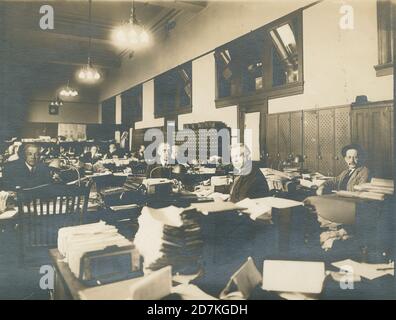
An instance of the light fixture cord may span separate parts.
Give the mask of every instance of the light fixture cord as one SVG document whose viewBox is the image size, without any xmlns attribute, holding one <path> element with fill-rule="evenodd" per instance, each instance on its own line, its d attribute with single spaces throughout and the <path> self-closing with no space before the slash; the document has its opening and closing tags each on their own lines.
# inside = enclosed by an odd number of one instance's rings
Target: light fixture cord
<svg viewBox="0 0 396 320">
<path fill-rule="evenodd" d="M 137 23 L 136 22 L 135 8 L 135 4 L 134 0 L 132 2 L 131 12 L 129 22 L 133 24 Z"/>
<path fill-rule="evenodd" d="M 91 66 L 91 47 L 92 29 L 92 23 L 91 18 L 92 20 L 91 14 L 92 0 L 89 0 L 89 42 L 88 59 L 88 65 Z"/>
</svg>

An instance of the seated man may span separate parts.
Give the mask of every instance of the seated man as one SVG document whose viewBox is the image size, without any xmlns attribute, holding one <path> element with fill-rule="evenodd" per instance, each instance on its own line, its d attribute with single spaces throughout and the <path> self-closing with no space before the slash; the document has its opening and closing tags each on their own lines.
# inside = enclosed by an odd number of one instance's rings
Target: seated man
<svg viewBox="0 0 396 320">
<path fill-rule="evenodd" d="M 124 157 L 124 153 L 120 150 L 118 149 L 116 144 L 115 143 L 111 143 L 109 146 L 109 150 L 104 157 L 104 159 L 107 159 L 120 158 Z"/>
<path fill-rule="evenodd" d="M 170 166 L 170 162 L 171 150 L 170 145 L 167 143 L 161 143 L 158 148 L 157 151 L 157 157 L 159 161 L 159 163 L 152 164 L 147 167 L 146 176 L 148 178 L 163 178 L 172 179 L 172 167 Z"/>
<path fill-rule="evenodd" d="M 48 166 L 40 162 L 40 150 L 39 146 L 32 144 L 28 144 L 23 147 L 22 158 L 7 164 L 4 168 L 4 186 L 9 190 L 14 190 L 18 186 L 24 188 L 30 188 L 51 183 L 52 179 L 50 170 Z"/>
<path fill-rule="evenodd" d="M 98 147 L 96 145 L 92 145 L 89 151 L 83 154 L 82 158 L 81 156 L 81 160 L 83 163 L 87 163 L 94 164 L 101 159 L 101 156 L 98 151 Z"/>
<path fill-rule="evenodd" d="M 250 157 L 250 150 L 243 144 L 238 144 L 231 147 L 231 160 L 234 167 L 234 181 L 231 187 L 230 196 L 230 201 L 235 203 L 247 198 L 257 198 L 269 196 L 269 188 L 265 177 L 256 165 L 252 165 L 252 161 Z"/>
<path fill-rule="evenodd" d="M 321 194 L 329 193 L 333 190 L 338 190 L 354 191 L 354 186 L 365 183 L 369 181 L 369 172 L 368 168 L 362 165 L 363 161 L 363 150 L 360 146 L 355 144 L 345 146 L 342 150 L 341 153 L 348 167 L 349 168 L 345 170 L 338 176 L 326 181 L 317 191 L 317 195 L 323 195 Z"/>
<path fill-rule="evenodd" d="M 132 157 L 134 161 L 144 161 L 144 155 L 145 147 L 144 145 L 140 145 L 138 149 L 133 155 Z"/>
</svg>

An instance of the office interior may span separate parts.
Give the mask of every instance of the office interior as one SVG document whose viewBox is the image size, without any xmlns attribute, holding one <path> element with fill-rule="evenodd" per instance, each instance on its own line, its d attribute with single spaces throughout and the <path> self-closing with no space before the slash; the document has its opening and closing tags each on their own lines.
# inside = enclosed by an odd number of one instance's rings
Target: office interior
<svg viewBox="0 0 396 320">
<path fill-rule="evenodd" d="M 0 6 L 0 93 L 0 299 L 90 299 L 173 299 L 268 300 L 396 299 L 394 272 L 395 223 L 393 198 L 394 188 L 394 18 L 391 0 L 339 1 L 294 0 L 290 1 L 249 0 L 241 1 L 127 1 L 83 0 L 75 1 L 1 1 Z M 233 151 L 250 166 L 247 174 L 234 162 Z M 162 133 L 158 141 L 148 133 Z M 221 131 L 227 138 L 217 138 Z"/>
</svg>

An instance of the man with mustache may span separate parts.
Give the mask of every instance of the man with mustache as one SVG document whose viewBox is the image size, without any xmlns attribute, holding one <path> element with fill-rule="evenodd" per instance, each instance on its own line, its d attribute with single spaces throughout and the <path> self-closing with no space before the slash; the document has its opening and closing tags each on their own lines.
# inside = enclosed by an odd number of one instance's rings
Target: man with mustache
<svg viewBox="0 0 396 320">
<path fill-rule="evenodd" d="M 363 162 L 364 154 L 363 149 L 359 145 L 355 144 L 345 146 L 342 150 L 341 153 L 349 169 L 344 170 L 340 175 L 336 177 L 326 181 L 322 186 L 318 188 L 317 193 L 319 195 L 329 193 L 334 190 L 340 191 L 338 190 L 354 191 L 354 186 L 362 184 L 368 182 L 370 176 L 369 169 L 363 165 L 364 161 Z"/>
</svg>

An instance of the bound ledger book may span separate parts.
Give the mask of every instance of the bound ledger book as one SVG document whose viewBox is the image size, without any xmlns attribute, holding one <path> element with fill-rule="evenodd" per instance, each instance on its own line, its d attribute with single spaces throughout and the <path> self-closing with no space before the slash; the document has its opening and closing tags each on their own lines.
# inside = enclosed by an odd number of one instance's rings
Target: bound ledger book
<svg viewBox="0 0 396 320">
<path fill-rule="evenodd" d="M 171 265 L 173 271 L 185 274 L 191 274 L 195 273 L 200 269 L 201 263 L 203 243 L 201 236 L 201 231 L 200 226 L 197 221 L 197 214 L 196 209 L 185 209 L 172 206 L 160 209 L 156 209 L 144 207 L 139 218 L 139 229 L 135 237 L 134 243 L 142 256 L 144 260 L 144 270 L 157 270 L 165 266 Z"/>
</svg>

